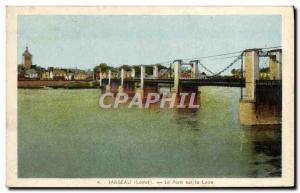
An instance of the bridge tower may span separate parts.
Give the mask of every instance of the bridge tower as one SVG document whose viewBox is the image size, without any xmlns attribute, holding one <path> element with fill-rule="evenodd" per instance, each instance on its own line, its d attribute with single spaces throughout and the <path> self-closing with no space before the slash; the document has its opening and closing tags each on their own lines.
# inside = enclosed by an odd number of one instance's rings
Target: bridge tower
<svg viewBox="0 0 300 193">
<path fill-rule="evenodd" d="M 245 87 L 244 94 L 241 99 L 240 104 L 240 120 L 241 124 L 248 125 L 255 125 L 257 117 L 256 118 L 255 99 L 256 81 L 259 77 L 259 50 L 255 49 L 244 50 L 243 54 L 245 69 Z"/>
<path fill-rule="evenodd" d="M 192 60 L 194 61 L 190 61 L 190 63 L 192 66 L 192 78 L 198 78 L 199 73 L 198 66 L 199 60 Z"/>
<path fill-rule="evenodd" d="M 178 92 L 179 88 L 179 84 L 181 73 L 181 68 L 182 60 L 176 60 L 173 62 L 174 68 L 174 88 L 173 88 L 176 93 Z"/>
<path fill-rule="evenodd" d="M 153 76 L 154 78 L 158 78 L 158 65 L 154 65 L 153 68 Z"/>
<path fill-rule="evenodd" d="M 124 84 L 125 72 L 124 68 L 121 68 L 121 76 L 120 74 L 121 78 L 121 84 L 118 89 L 118 92 L 124 92 Z"/>
<path fill-rule="evenodd" d="M 140 88 L 138 88 L 137 87 L 136 92 L 140 94 L 142 98 L 144 95 L 144 86 L 145 72 L 145 67 L 146 66 L 142 65 L 140 67 Z"/>
<path fill-rule="evenodd" d="M 131 78 L 135 78 L 135 68 L 133 66 L 131 69 Z"/>
<path fill-rule="evenodd" d="M 272 92 L 277 90 L 272 90 L 266 91 L 265 88 L 256 85 L 257 80 L 259 80 L 259 57 L 265 55 L 258 49 L 248 49 L 243 52 L 243 58 L 245 69 L 245 86 L 244 93 L 240 101 L 240 123 L 244 125 L 249 125 L 272 124 L 278 124 L 281 122 L 280 115 L 274 109 L 268 108 L 263 107 L 267 101 L 260 101 L 262 96 L 266 99 L 265 93 Z M 272 80 L 281 79 L 281 53 L 278 51 L 269 52 L 267 55 L 269 58 L 270 75 L 272 76 Z M 274 95 L 268 97 L 278 97 Z"/>
<path fill-rule="evenodd" d="M 141 67 L 140 72 L 140 88 L 143 89 L 144 87 L 145 72 L 145 67 L 146 66 L 142 65 L 141 65 L 140 69 Z"/>
<path fill-rule="evenodd" d="M 103 80 L 102 76 L 102 72 L 100 70 L 99 75 L 99 86 L 102 87 L 102 78 Z"/>
<path fill-rule="evenodd" d="M 272 50 L 268 51 L 269 63 L 269 75 L 271 80 L 281 80 L 282 78 L 282 59 L 282 53 L 281 49 L 276 49 L 278 50 Z"/>
<path fill-rule="evenodd" d="M 108 84 L 106 86 L 106 92 L 110 92 L 111 78 L 111 70 L 109 70 L 108 73 Z"/>
<path fill-rule="evenodd" d="M 244 52 L 245 72 L 245 94 L 243 97 L 244 100 L 251 101 L 255 101 L 256 80 L 260 79 L 259 78 L 259 50 L 255 49 L 250 49 L 252 50 L 245 50 Z"/>
</svg>

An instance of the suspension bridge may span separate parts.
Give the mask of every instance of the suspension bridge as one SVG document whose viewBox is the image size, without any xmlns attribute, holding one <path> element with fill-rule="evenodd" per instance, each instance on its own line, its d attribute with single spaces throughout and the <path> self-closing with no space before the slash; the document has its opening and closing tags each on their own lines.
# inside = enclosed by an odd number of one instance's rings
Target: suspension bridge
<svg viewBox="0 0 300 193">
<path fill-rule="evenodd" d="M 247 125 L 262 124 L 277 124 L 281 122 L 280 116 L 281 108 L 277 109 L 275 113 L 265 113 L 262 119 L 257 114 L 258 107 L 262 99 L 261 95 L 269 95 L 274 98 L 269 100 L 281 105 L 281 97 L 282 51 L 279 46 L 265 48 L 247 49 L 242 51 L 196 58 L 184 59 L 178 59 L 159 64 L 165 66 L 164 70 L 159 70 L 159 65 L 154 64 L 148 65 L 139 65 L 139 73 L 136 73 L 136 68 L 132 67 L 130 71 L 126 71 L 123 67 L 118 71 L 114 71 L 110 70 L 106 73 L 99 73 L 98 81 L 101 88 L 106 88 L 106 91 L 111 91 L 113 87 L 118 86 L 118 92 L 123 92 L 125 88 L 132 87 L 138 92 L 143 93 L 146 87 L 158 87 L 159 84 L 170 85 L 171 91 L 177 93 L 187 88 L 191 88 L 196 89 L 200 86 L 216 86 L 237 87 L 241 87 L 240 112 L 240 122 Z M 232 58 L 232 61 L 228 63 L 220 70 L 216 72 L 203 63 L 207 59 L 229 59 Z M 265 61 L 265 66 L 269 68 L 268 78 L 260 76 L 260 69 L 261 61 Z M 233 67 L 237 68 L 237 72 L 240 72 L 235 76 L 230 76 L 226 75 Z M 152 74 L 146 74 L 145 69 L 151 67 L 153 71 Z M 186 68 L 190 68 L 189 73 L 186 73 Z M 264 93 L 259 95 L 262 91 Z"/>
<path fill-rule="evenodd" d="M 121 87 L 128 82 L 136 83 L 138 87 L 143 88 L 145 84 L 154 83 L 160 83 L 172 85 L 175 91 L 178 91 L 178 88 L 183 85 L 206 86 L 217 86 L 240 87 L 245 87 L 246 82 L 250 83 L 250 82 L 260 86 L 268 86 L 275 87 L 281 85 L 281 50 L 277 47 L 272 47 L 268 48 L 263 48 L 243 50 L 228 64 L 222 69 L 217 72 L 214 72 L 196 58 L 191 58 L 194 60 L 186 61 L 189 59 L 181 59 L 159 63 L 161 65 L 168 65 L 165 69 L 164 73 L 159 73 L 158 65 L 154 64 L 148 65 L 139 65 L 140 69 L 139 75 L 136 72 L 136 68 L 132 67 L 129 73 L 122 68 L 118 71 L 109 70 L 108 73 L 100 73 L 98 79 L 100 86 L 106 85 L 108 87 L 113 83 L 120 84 Z M 269 78 L 267 79 L 259 77 L 260 58 L 267 58 L 269 62 Z M 224 73 L 229 71 L 234 66 L 239 69 L 239 74 L 234 77 L 226 75 L 222 76 Z M 191 68 L 189 76 L 182 76 L 183 72 L 182 68 L 187 66 Z M 250 56 L 247 55 L 252 52 L 256 52 L 254 61 L 248 61 Z M 150 66 L 153 70 L 153 73 L 149 75 L 145 73 L 145 68 Z M 214 57 L 224 56 L 225 54 L 220 54 L 218 55 L 203 57 L 203 59 Z M 253 80 L 249 80 L 251 76 L 247 76 L 248 74 L 254 75 Z M 232 58 L 232 56 L 224 57 L 225 58 Z M 226 54 L 236 54 L 236 52 Z M 245 77 L 249 77 L 246 81 Z M 271 48 L 276 48 L 278 49 L 269 49 Z M 252 63 L 249 66 L 248 63 Z M 206 73 L 200 73 L 201 71 Z M 224 59 L 222 58 L 216 58 L 219 59 Z"/>
</svg>

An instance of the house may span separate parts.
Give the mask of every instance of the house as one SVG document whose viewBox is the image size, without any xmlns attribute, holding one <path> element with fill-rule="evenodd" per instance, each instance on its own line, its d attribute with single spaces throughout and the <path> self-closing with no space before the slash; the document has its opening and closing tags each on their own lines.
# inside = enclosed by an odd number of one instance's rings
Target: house
<svg viewBox="0 0 300 193">
<path fill-rule="evenodd" d="M 95 73 L 95 79 L 100 80 L 100 73 L 102 78 L 103 79 L 108 78 L 108 72 L 99 72 L 99 71 Z"/>
<path fill-rule="evenodd" d="M 170 78 L 170 70 L 168 69 L 161 69 L 159 72 L 159 77 L 164 78 Z"/>
<path fill-rule="evenodd" d="M 183 71 L 181 74 L 181 77 L 184 78 L 188 78 L 192 77 L 192 73 L 187 71 Z"/>
<path fill-rule="evenodd" d="M 61 69 L 54 69 L 50 72 L 52 72 L 52 75 L 51 75 L 53 80 L 65 80 L 66 72 L 65 70 Z"/>
<path fill-rule="evenodd" d="M 51 72 L 47 70 L 48 71 L 42 71 L 41 74 L 41 80 L 50 80 L 54 77 L 52 75 L 51 77 L 52 73 Z"/>
<path fill-rule="evenodd" d="M 28 79 L 38 79 L 38 74 L 35 69 L 28 69 L 30 70 L 26 70 L 25 73 L 25 78 Z"/>
<path fill-rule="evenodd" d="M 204 72 L 202 72 L 197 76 L 201 79 L 206 79 L 207 77 L 206 73 Z"/>
<path fill-rule="evenodd" d="M 86 72 L 82 71 L 78 71 L 76 72 L 75 72 L 74 76 L 74 80 L 86 80 L 90 77 L 89 76 Z"/>
<path fill-rule="evenodd" d="M 74 73 L 70 72 L 67 72 L 65 76 L 65 80 L 74 80 Z"/>
</svg>

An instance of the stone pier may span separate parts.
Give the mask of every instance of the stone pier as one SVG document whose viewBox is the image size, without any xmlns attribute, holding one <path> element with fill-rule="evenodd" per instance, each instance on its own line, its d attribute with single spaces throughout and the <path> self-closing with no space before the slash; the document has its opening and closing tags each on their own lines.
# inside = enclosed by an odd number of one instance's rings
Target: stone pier
<svg viewBox="0 0 300 193">
<path fill-rule="evenodd" d="M 280 50 L 272 50 L 268 52 L 269 62 L 269 75 L 271 80 L 281 80 L 282 78 L 282 68 L 281 64 L 282 58 L 282 51 Z"/>
<path fill-rule="evenodd" d="M 131 78 L 135 78 L 135 68 L 132 67 L 131 70 Z"/>
<path fill-rule="evenodd" d="M 156 65 L 154 65 L 153 70 L 153 76 L 154 78 L 158 78 L 158 66 Z"/>
<path fill-rule="evenodd" d="M 240 101 L 240 123 L 244 125 L 251 125 L 274 124 L 281 124 L 281 119 L 279 113 L 278 115 L 279 110 L 272 110 L 272 108 L 266 108 L 268 100 L 264 101 L 258 100 L 257 97 L 258 96 L 270 95 L 269 98 L 275 97 L 271 93 L 275 91 L 276 94 L 276 90 L 271 90 L 267 91 L 263 88 L 260 89 L 260 93 L 257 93 L 258 89 L 256 82 L 259 78 L 259 55 L 260 51 L 256 49 L 251 49 L 249 50 L 245 50 L 243 54 L 244 59 L 245 73 L 245 86 L 244 93 Z M 278 62 L 281 63 L 281 61 Z"/>
<path fill-rule="evenodd" d="M 177 93 L 178 93 L 179 89 L 179 84 L 181 73 L 181 68 L 182 60 L 176 60 L 173 62 L 174 68 L 174 84 L 173 91 Z"/>
<path fill-rule="evenodd" d="M 194 60 L 189 62 L 192 64 L 192 78 L 196 78 L 194 79 L 198 78 L 199 72 L 198 66 L 199 62 L 199 60 Z"/>
<path fill-rule="evenodd" d="M 111 87 L 110 89 L 111 81 L 111 70 L 109 70 L 108 73 L 108 84 L 106 86 L 106 92 L 110 92 Z"/>
<path fill-rule="evenodd" d="M 145 72 L 145 66 L 143 65 L 141 65 L 140 70 L 140 87 L 138 88 L 136 88 L 136 92 L 139 93 L 143 98 L 144 92 L 144 86 Z"/>
<path fill-rule="evenodd" d="M 124 81 L 125 75 L 125 71 L 122 67 L 121 71 L 121 75 L 120 76 L 121 80 L 121 84 L 118 88 L 118 92 L 124 92 Z"/>
<path fill-rule="evenodd" d="M 254 50 L 247 50 L 243 53 L 245 69 L 245 85 L 244 94 L 240 102 L 240 120 L 241 124 L 248 125 L 255 125 L 257 122 L 255 103 L 255 99 L 256 81 L 259 77 L 259 50 L 258 50 L 252 49 Z"/>
<path fill-rule="evenodd" d="M 140 74 L 140 88 L 142 88 L 143 90 L 144 86 L 145 72 L 145 66 L 143 65 L 141 65 Z"/>
<path fill-rule="evenodd" d="M 99 75 L 99 86 L 102 87 L 102 78 L 103 80 L 102 76 L 102 72 L 100 72 Z"/>
</svg>

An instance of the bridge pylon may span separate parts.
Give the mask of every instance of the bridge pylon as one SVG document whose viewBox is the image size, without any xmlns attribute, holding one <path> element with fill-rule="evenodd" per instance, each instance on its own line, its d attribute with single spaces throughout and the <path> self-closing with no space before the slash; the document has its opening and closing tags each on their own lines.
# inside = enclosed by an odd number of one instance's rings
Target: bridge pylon
<svg viewBox="0 0 300 193">
<path fill-rule="evenodd" d="M 255 103 L 256 80 L 258 80 L 259 76 L 259 50 L 255 49 L 250 49 L 252 50 L 245 50 L 243 53 L 245 68 L 245 88 L 244 93 L 241 98 L 240 105 L 240 120 L 241 124 L 248 125 L 255 125 L 257 121 Z"/>
<path fill-rule="evenodd" d="M 101 70 L 99 73 L 99 86 L 102 87 L 102 82 L 103 76 Z"/>
<path fill-rule="evenodd" d="M 192 64 L 192 78 L 196 78 L 194 79 L 198 78 L 199 72 L 198 68 L 199 60 L 192 60 L 193 61 L 190 61 L 191 66 Z"/>
<path fill-rule="evenodd" d="M 174 60 L 173 64 L 174 68 L 174 85 L 173 90 L 177 93 L 179 90 L 179 85 L 181 73 L 181 68 L 182 60 Z"/>
<path fill-rule="evenodd" d="M 142 65 L 140 67 L 140 87 L 138 88 L 136 88 L 136 92 L 139 93 L 143 98 L 144 94 L 144 86 L 145 72 L 145 67 L 146 66 Z"/>
<path fill-rule="evenodd" d="M 281 49 L 276 49 L 278 50 L 272 50 L 268 51 L 269 63 L 269 75 L 271 80 L 281 80 L 282 78 L 282 59 L 282 53 Z"/>
<path fill-rule="evenodd" d="M 125 72 L 124 68 L 121 68 L 121 84 L 118 89 L 118 92 L 124 92 L 124 84 Z"/>
<path fill-rule="evenodd" d="M 259 50 L 257 49 L 250 49 L 252 50 L 248 50 L 244 51 L 245 72 L 245 93 L 243 97 L 242 95 L 243 100 L 250 101 L 255 101 L 256 81 L 257 80 L 259 79 Z"/>
<path fill-rule="evenodd" d="M 109 70 L 108 73 L 108 84 L 106 86 L 106 92 L 110 92 L 110 87 L 111 89 L 110 85 L 111 87 L 111 70 Z"/>
<path fill-rule="evenodd" d="M 261 49 L 248 49 L 243 52 L 243 58 L 245 69 L 244 68 L 245 78 L 245 88 L 240 101 L 240 123 L 244 125 L 250 125 L 273 124 L 280 124 L 281 121 L 279 116 L 271 110 L 267 108 L 258 108 L 264 101 L 260 101 L 261 91 L 258 92 L 258 88 L 256 84 L 257 80 L 259 80 L 259 58 L 261 53 Z M 281 61 L 281 55 L 276 52 L 269 55 L 268 53 L 269 59 L 270 74 L 274 73 L 273 78 L 280 78 L 281 71 L 280 67 Z"/>
<path fill-rule="evenodd" d="M 135 68 L 133 66 L 131 69 L 131 78 L 135 78 Z"/>
<path fill-rule="evenodd" d="M 153 68 L 153 76 L 154 78 L 158 78 L 158 65 L 154 65 Z"/>
</svg>

